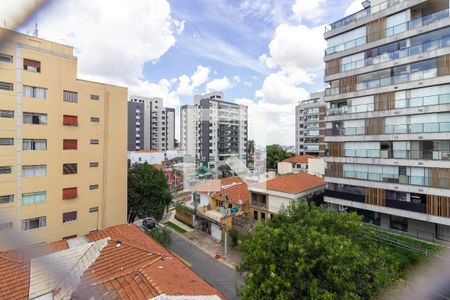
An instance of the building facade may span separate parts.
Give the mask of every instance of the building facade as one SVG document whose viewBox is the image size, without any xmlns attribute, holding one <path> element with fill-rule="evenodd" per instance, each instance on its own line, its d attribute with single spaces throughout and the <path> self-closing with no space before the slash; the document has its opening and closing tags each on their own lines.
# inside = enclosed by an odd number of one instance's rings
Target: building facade
<svg viewBox="0 0 450 300">
<path fill-rule="evenodd" d="M 324 101 L 331 106 L 327 111 L 326 119 L 328 151 L 326 177 L 328 186 L 325 201 L 341 209 L 356 210 L 369 220 L 382 227 L 410 234 L 415 237 L 430 240 L 450 240 L 450 83 L 450 24 L 448 0 L 419 1 L 415 0 L 374 1 L 363 10 L 327 26 L 325 36 L 327 41 L 325 81 L 329 86 L 325 91 Z"/>
<path fill-rule="evenodd" d="M 248 141 L 248 112 L 246 106 L 224 101 L 223 93 L 218 92 L 201 95 L 196 95 L 194 99 L 194 105 L 182 105 L 180 115 L 180 126 L 181 148 L 185 149 L 188 156 L 195 157 L 196 164 L 201 164 L 213 170 L 225 162 L 227 158 L 234 156 L 245 161 Z"/>
<path fill-rule="evenodd" d="M 0 48 L 0 92 L 2 100 L 0 106 L 0 249 L 42 242 L 54 241 L 66 237 L 85 234 L 91 231 L 126 222 L 127 201 L 126 124 L 126 109 L 127 89 L 120 87 L 77 79 L 77 60 L 71 47 L 0 28 L 0 37 L 2 41 Z M 14 245 L 11 241 L 18 241 L 20 245 Z"/>
<path fill-rule="evenodd" d="M 323 92 L 311 94 L 311 99 L 301 101 L 296 107 L 296 139 L 295 152 L 299 155 L 305 155 L 324 156 L 326 147 L 326 144 L 324 140 L 325 134 L 325 121 L 324 123 L 326 105 L 323 99 Z"/>
<path fill-rule="evenodd" d="M 163 105 L 163 99 L 159 98 L 150 98 L 138 96 L 131 96 L 128 105 L 128 151 L 145 150 L 153 149 L 162 151 L 175 149 L 175 109 L 171 108 L 165 108 Z"/>
</svg>

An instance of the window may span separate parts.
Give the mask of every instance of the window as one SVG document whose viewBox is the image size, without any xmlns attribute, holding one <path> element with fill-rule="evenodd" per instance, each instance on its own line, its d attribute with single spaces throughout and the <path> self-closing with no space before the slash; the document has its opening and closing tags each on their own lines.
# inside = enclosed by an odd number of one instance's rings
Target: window
<svg viewBox="0 0 450 300">
<path fill-rule="evenodd" d="M 45 88 L 36 87 L 25 85 L 23 87 L 23 95 L 27 97 L 30 97 L 40 99 L 47 99 L 47 89 Z"/>
<path fill-rule="evenodd" d="M 29 150 L 38 151 L 47 150 L 47 140 L 43 139 L 24 139 L 23 142 L 23 150 Z"/>
<path fill-rule="evenodd" d="M 73 115 L 63 115 L 63 125 L 68 126 L 78 126 L 78 117 Z"/>
<path fill-rule="evenodd" d="M 9 230 L 11 230 L 13 226 L 13 223 L 12 222 L 8 222 L 6 223 L 1 223 L 0 226 L 0 231 Z"/>
<path fill-rule="evenodd" d="M 22 194 L 22 204 L 25 205 L 35 204 L 44 203 L 46 200 L 46 194 L 45 190 L 40 192 L 26 193 Z"/>
<path fill-rule="evenodd" d="M 39 72 L 40 74 L 41 68 L 41 63 L 38 61 L 28 59 L 24 58 L 23 63 L 24 70 L 32 72 Z"/>
<path fill-rule="evenodd" d="M 1 82 L 0 80 L 0 89 L 3 90 L 8 90 L 12 91 L 13 89 L 13 83 Z"/>
<path fill-rule="evenodd" d="M 77 92 L 69 91 L 64 91 L 63 94 L 63 100 L 64 102 L 68 102 L 77 103 L 78 101 L 78 94 Z"/>
<path fill-rule="evenodd" d="M 47 114 L 38 113 L 24 112 L 23 115 L 23 123 L 26 124 L 32 124 L 43 125 L 47 124 Z"/>
<path fill-rule="evenodd" d="M 0 62 L 5 62 L 12 63 L 13 61 L 13 56 L 1 53 L 0 54 Z"/>
<path fill-rule="evenodd" d="M 73 150 L 77 149 L 77 140 L 69 139 L 64 139 L 63 142 L 63 149 L 66 150 Z"/>
<path fill-rule="evenodd" d="M 14 144 L 14 139 L 12 138 L 0 138 L 0 146 L 10 146 Z"/>
<path fill-rule="evenodd" d="M 402 231 L 408 231 L 408 219 L 403 217 L 398 216 L 390 215 L 390 226 L 393 230 L 394 229 Z"/>
<path fill-rule="evenodd" d="M 10 110 L 0 110 L 0 118 L 14 118 L 14 111 Z"/>
<path fill-rule="evenodd" d="M 12 167 L 10 166 L 0 166 L 0 175 L 5 174 L 11 174 L 12 172 Z"/>
<path fill-rule="evenodd" d="M 25 230 L 30 230 L 39 228 L 47 226 L 46 225 L 46 217 L 44 216 L 41 217 L 23 220 L 22 223 L 22 230 L 27 231 Z"/>
<path fill-rule="evenodd" d="M 100 122 L 100 118 L 96 117 L 91 117 L 91 119 L 90 119 L 92 123 L 99 123 Z"/>
<path fill-rule="evenodd" d="M 73 222 L 77 220 L 77 211 L 73 211 L 71 212 L 63 213 L 63 223 Z"/>
<path fill-rule="evenodd" d="M 63 199 L 72 199 L 77 198 L 77 187 L 71 187 L 69 188 L 64 188 L 63 191 Z"/>
<path fill-rule="evenodd" d="M 91 139 L 90 142 L 90 144 L 99 144 L 99 140 L 97 139 Z"/>
<path fill-rule="evenodd" d="M 97 184 L 92 184 L 94 185 L 90 185 L 89 188 L 91 190 L 93 190 L 98 189 L 99 185 Z"/>
<path fill-rule="evenodd" d="M 261 212 L 261 221 L 265 221 L 265 213 L 263 212 Z"/>
<path fill-rule="evenodd" d="M 93 208 L 89 208 L 89 212 L 91 213 L 96 212 L 98 212 L 98 207 L 91 207 Z"/>
<path fill-rule="evenodd" d="M 64 175 L 73 174 L 77 174 L 77 163 L 65 163 L 67 164 L 63 164 L 63 173 Z"/>
<path fill-rule="evenodd" d="M 90 162 L 89 166 L 92 168 L 95 168 L 99 166 L 99 163 L 97 162 Z"/>
<path fill-rule="evenodd" d="M 14 200 L 14 195 L 4 195 L 0 196 L 0 204 L 12 203 Z"/>
<path fill-rule="evenodd" d="M 96 100 L 97 102 L 100 98 L 100 96 L 98 95 L 91 94 L 90 97 L 91 100 Z"/>
<path fill-rule="evenodd" d="M 258 211 L 254 210 L 253 213 L 253 217 L 256 222 L 258 219 Z"/>
<path fill-rule="evenodd" d="M 30 165 L 28 166 L 23 166 L 22 169 L 22 175 L 25 177 L 36 177 L 45 176 L 46 174 L 46 165 Z"/>
</svg>

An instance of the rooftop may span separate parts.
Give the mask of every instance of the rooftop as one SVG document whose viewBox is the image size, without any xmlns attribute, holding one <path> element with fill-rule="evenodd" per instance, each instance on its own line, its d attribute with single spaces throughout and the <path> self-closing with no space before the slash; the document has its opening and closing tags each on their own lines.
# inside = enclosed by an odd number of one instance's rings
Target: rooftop
<svg viewBox="0 0 450 300">
<path fill-rule="evenodd" d="M 77 299 L 103 298 L 112 299 L 151 299 L 160 295 L 169 296 L 183 296 L 190 299 L 196 299 L 191 296 L 208 296 L 212 299 L 220 299 L 221 294 L 189 269 L 185 264 L 148 236 L 135 225 L 124 224 L 93 232 L 87 235 L 85 244 L 76 244 L 70 248 L 65 240 L 39 245 L 27 250 L 19 250 L 0 252 L 0 299 L 27 299 L 31 296 L 35 297 L 45 295 L 55 298 L 63 297 Z"/>
<path fill-rule="evenodd" d="M 323 186 L 325 186 L 325 182 L 322 178 L 307 174 L 309 173 L 299 172 L 299 173 L 283 175 L 259 184 L 255 186 L 257 188 L 274 191 L 292 194 L 296 194 L 308 191 L 309 190 Z"/>
<path fill-rule="evenodd" d="M 308 163 L 308 159 L 311 158 L 313 158 L 314 159 L 318 157 L 306 155 L 297 155 L 283 160 L 282 162 L 299 163 Z"/>
<path fill-rule="evenodd" d="M 226 177 L 228 178 L 217 179 L 204 181 L 197 185 L 190 188 L 191 192 L 205 193 L 209 193 L 211 197 L 222 199 L 223 196 L 228 196 L 228 203 L 239 204 L 244 204 L 248 203 L 249 199 L 248 184 L 238 177 Z"/>
</svg>

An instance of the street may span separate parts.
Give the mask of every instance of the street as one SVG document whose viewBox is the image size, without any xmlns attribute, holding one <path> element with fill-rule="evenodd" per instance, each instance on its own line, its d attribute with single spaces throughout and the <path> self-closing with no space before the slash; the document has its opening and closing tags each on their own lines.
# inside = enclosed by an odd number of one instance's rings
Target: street
<svg viewBox="0 0 450 300">
<path fill-rule="evenodd" d="M 239 273 L 225 265 L 217 261 L 212 257 L 205 253 L 201 250 L 178 235 L 177 233 L 171 232 L 172 243 L 170 249 L 192 265 L 191 269 L 197 274 L 210 284 L 222 292 L 229 300 L 240 299 L 236 292 L 236 286 L 244 284 L 244 280 Z"/>
</svg>

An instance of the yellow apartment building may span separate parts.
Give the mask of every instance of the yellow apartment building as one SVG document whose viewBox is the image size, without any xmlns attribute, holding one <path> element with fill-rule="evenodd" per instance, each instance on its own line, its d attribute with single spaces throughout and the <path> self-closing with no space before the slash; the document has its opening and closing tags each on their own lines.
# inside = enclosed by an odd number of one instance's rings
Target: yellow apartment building
<svg viewBox="0 0 450 300">
<path fill-rule="evenodd" d="M 72 47 L 0 28 L 0 250 L 31 244 L 54 241 L 64 238 L 84 235 L 91 231 L 119 224 L 126 223 L 127 205 L 127 88 L 77 79 L 77 59 L 73 54 Z"/>
</svg>

